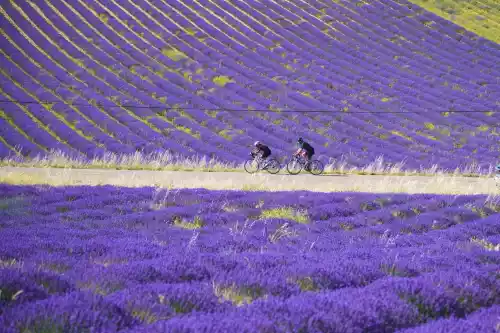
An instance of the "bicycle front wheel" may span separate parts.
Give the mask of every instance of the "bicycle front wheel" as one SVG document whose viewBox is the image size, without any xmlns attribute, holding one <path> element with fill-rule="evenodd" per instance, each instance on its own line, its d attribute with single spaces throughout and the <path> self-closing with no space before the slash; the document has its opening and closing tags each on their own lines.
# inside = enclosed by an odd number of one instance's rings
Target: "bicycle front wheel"
<svg viewBox="0 0 500 333">
<path fill-rule="evenodd" d="M 322 162 L 318 160 L 314 160 L 309 163 L 309 171 L 314 175 L 318 175 L 322 174 L 324 170 L 324 166 Z"/>
<path fill-rule="evenodd" d="M 270 159 L 272 160 L 269 160 L 267 165 L 266 168 L 269 173 L 274 174 L 278 173 L 280 171 L 281 167 L 280 163 L 275 159 Z"/>
<path fill-rule="evenodd" d="M 247 173 L 252 174 L 258 171 L 259 169 L 259 163 L 257 160 L 253 159 L 250 159 L 246 161 L 244 165 L 244 168 Z"/>
<path fill-rule="evenodd" d="M 298 160 L 294 159 L 287 163 L 287 171 L 291 174 L 295 175 L 299 173 L 302 169 L 303 166 L 302 165 Z"/>
</svg>

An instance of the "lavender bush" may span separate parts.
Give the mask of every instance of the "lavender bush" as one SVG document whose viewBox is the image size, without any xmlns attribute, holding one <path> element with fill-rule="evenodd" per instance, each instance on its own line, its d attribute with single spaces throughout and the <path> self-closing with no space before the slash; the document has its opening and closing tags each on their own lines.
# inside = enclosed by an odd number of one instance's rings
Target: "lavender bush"
<svg viewBox="0 0 500 333">
<path fill-rule="evenodd" d="M 0 332 L 364 332 L 494 332 L 498 327 L 500 296 L 499 270 L 500 205 L 496 198 L 481 196 L 453 196 L 345 193 L 211 191 L 203 189 L 172 190 L 153 188 L 17 186 L 0 185 Z"/>
</svg>

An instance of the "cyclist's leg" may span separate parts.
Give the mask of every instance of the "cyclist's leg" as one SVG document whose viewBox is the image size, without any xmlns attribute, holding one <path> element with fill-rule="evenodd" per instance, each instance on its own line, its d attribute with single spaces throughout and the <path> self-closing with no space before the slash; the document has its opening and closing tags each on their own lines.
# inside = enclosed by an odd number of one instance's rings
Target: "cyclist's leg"
<svg viewBox="0 0 500 333">
<path fill-rule="evenodd" d="M 310 152 L 306 152 L 306 162 L 305 169 L 306 171 L 310 171 L 310 163 L 312 159 L 313 154 Z"/>
<path fill-rule="evenodd" d="M 267 167 L 268 163 L 268 155 L 262 155 L 261 158 L 262 168 L 265 169 Z"/>
<path fill-rule="evenodd" d="M 263 158 L 264 153 L 261 151 L 260 151 L 256 154 L 256 158 L 255 158 L 259 165 L 260 170 L 261 169 L 265 168 L 265 158 Z"/>
<path fill-rule="evenodd" d="M 302 155 L 303 168 L 307 171 L 308 163 L 309 163 L 308 156 L 309 156 L 307 151 L 305 150 L 303 150 L 301 155 Z"/>
</svg>

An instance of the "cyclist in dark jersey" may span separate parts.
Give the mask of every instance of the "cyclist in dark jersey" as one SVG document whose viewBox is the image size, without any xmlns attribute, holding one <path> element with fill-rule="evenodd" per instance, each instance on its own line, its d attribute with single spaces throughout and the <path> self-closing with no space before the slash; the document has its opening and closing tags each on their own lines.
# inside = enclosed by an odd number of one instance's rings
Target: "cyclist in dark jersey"
<svg viewBox="0 0 500 333">
<path fill-rule="evenodd" d="M 301 138 L 299 138 L 296 144 L 300 147 L 294 155 L 300 155 L 306 158 L 307 161 L 309 162 L 314 154 L 315 154 L 314 148 L 308 143 Z M 309 171 L 309 165 L 306 165 L 305 170 Z"/>
<path fill-rule="evenodd" d="M 309 143 L 305 141 L 301 138 L 299 138 L 297 142 L 297 144 L 299 147 L 298 152 L 297 150 L 296 154 L 300 154 L 305 157 L 308 159 L 306 160 L 310 160 L 315 153 L 314 149 Z"/>
<path fill-rule="evenodd" d="M 260 156 L 262 160 L 264 160 L 268 158 L 271 154 L 271 151 L 269 147 L 263 144 L 260 141 L 256 141 L 254 144 L 254 148 L 255 147 L 252 151 L 250 155 L 255 158 L 256 156 Z"/>
</svg>

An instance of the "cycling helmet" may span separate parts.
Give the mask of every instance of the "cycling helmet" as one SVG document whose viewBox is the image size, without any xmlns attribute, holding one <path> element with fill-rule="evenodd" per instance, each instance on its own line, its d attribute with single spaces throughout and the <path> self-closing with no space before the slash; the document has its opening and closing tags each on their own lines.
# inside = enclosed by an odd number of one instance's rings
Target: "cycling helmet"
<svg viewBox="0 0 500 333">
<path fill-rule="evenodd" d="M 254 146 L 257 146 L 261 144 L 261 142 L 259 141 L 255 141 L 254 144 Z"/>
<path fill-rule="evenodd" d="M 299 138 L 297 142 L 299 143 L 303 143 L 304 142 L 303 138 Z"/>
</svg>

